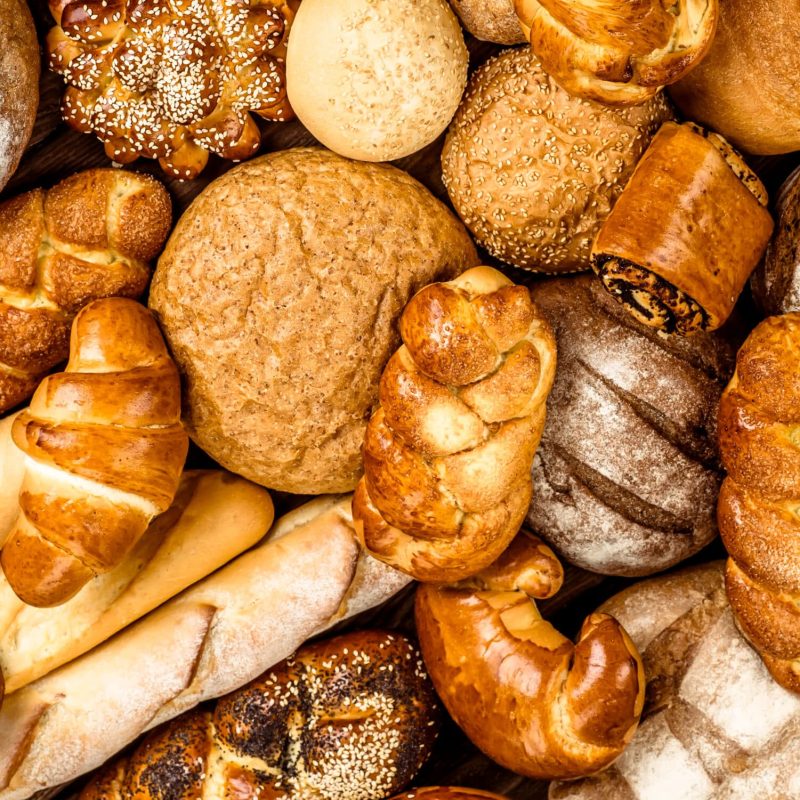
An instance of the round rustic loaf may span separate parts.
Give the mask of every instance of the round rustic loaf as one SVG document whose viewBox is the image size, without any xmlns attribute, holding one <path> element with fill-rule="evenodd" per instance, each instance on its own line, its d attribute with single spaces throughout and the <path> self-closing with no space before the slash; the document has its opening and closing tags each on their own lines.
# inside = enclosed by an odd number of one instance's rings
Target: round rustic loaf
<svg viewBox="0 0 800 800">
<path fill-rule="evenodd" d="M 648 684 L 643 720 L 632 742 L 616 763 L 600 775 L 569 783 L 551 784 L 549 800 L 654 800 L 662 798 L 701 800 L 749 800 L 753 798 L 795 798 L 800 796 L 800 699 L 775 683 L 758 657 L 737 631 L 725 594 L 721 561 L 636 584 L 607 602 L 599 610 L 613 615 L 624 625 L 643 655 Z"/>
<path fill-rule="evenodd" d="M 506 51 L 486 63 L 473 76 L 446 138 L 442 156 L 443 179 L 455 208 L 481 245 L 504 262 L 539 272 L 563 272 L 589 269 L 591 243 L 660 124 L 671 117 L 671 110 L 661 94 L 641 105 L 625 109 L 614 109 L 568 95 L 545 71 L 529 47 Z"/>
<path fill-rule="evenodd" d="M 556 332 L 559 367 L 548 402 L 546 426 L 533 469 L 533 498 L 528 515 L 529 526 L 571 562 L 586 569 L 607 574 L 644 575 L 664 569 L 692 555 L 716 536 L 715 509 L 721 475 L 716 448 L 716 413 L 719 397 L 734 367 L 734 348 L 718 334 L 699 333 L 691 338 L 662 336 L 634 320 L 590 275 L 549 280 L 535 285 L 531 295 Z"/>
<path fill-rule="evenodd" d="M 39 53 L 35 28 L 25 0 L 0 0 L 0 190 L 4 187 L 16 169 L 31 135 L 38 105 Z"/>
<path fill-rule="evenodd" d="M 149 295 L 185 381 L 184 423 L 196 443 L 229 470 L 272 488 L 306 495 L 353 490 L 362 471 L 360 450 L 368 417 L 377 401 L 381 371 L 400 342 L 395 324 L 407 300 L 426 283 L 450 278 L 479 261 L 474 247 L 460 222 L 419 183 L 395 167 L 348 161 L 326 150 L 301 148 L 268 155 L 237 167 L 207 187 L 181 218 L 158 265 Z"/>
</svg>

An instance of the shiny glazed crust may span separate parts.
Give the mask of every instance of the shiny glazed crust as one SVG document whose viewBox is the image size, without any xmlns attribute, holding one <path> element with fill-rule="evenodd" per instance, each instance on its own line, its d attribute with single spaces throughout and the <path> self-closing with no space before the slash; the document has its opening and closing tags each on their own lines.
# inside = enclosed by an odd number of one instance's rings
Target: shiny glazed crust
<svg viewBox="0 0 800 800">
<path fill-rule="evenodd" d="M 705 55 L 712 43 L 718 19 L 718 0 L 678 0 L 669 7 L 661 0 L 646 0 L 642 2 L 621 2 L 614 0 L 515 0 L 516 11 L 526 35 L 545 68 L 571 94 L 613 106 L 636 105 L 652 97 L 665 85 L 673 83 L 690 71 Z"/>
<path fill-rule="evenodd" d="M 74 596 L 89 579 L 116 566 L 140 538 L 152 518 L 168 509 L 173 501 L 188 448 L 188 437 L 180 422 L 180 381 L 151 312 L 136 302 L 120 297 L 91 302 L 78 314 L 72 326 L 69 361 L 64 372 L 47 376 L 37 388 L 29 408 L 15 418 L 12 429 L 13 442 L 28 456 L 19 497 L 21 512 L 11 532 L 0 532 L 4 540 L 0 561 L 9 583 L 22 600 L 34 606 L 56 606 Z"/>
<path fill-rule="evenodd" d="M 430 284 L 415 295 L 405 308 L 399 326 L 404 344 L 390 359 L 380 381 L 380 405 L 367 426 L 364 447 L 364 475 L 355 491 L 353 509 L 356 528 L 370 553 L 421 581 L 453 581 L 475 574 L 497 558 L 518 531 L 531 498 L 530 466 L 544 426 L 546 400 L 554 379 L 556 354 L 553 332 L 532 303 L 527 288 L 515 285 L 491 267 L 477 267 L 446 283 Z"/>
<path fill-rule="evenodd" d="M 572 778 L 597 772 L 614 762 L 634 735 L 644 702 L 645 679 L 640 654 L 618 622 L 606 614 L 591 614 L 584 623 L 576 646 L 541 617 L 533 600 L 553 596 L 560 588 L 564 576 L 558 558 L 537 538 L 523 533 L 492 567 L 470 580 L 454 586 L 421 585 L 416 597 L 416 621 L 422 652 L 436 690 L 455 721 L 484 753 L 505 767 L 526 776 L 539 779 Z"/>
</svg>

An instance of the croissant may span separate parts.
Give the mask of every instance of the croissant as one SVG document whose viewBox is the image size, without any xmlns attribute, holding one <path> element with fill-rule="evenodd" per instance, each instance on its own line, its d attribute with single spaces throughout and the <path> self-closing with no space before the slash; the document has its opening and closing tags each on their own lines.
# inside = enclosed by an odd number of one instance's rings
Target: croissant
<svg viewBox="0 0 800 800">
<path fill-rule="evenodd" d="M 554 379 L 556 355 L 554 333 L 532 303 L 527 288 L 517 286 L 493 268 L 474 267 L 448 283 L 430 284 L 415 295 L 405 308 L 398 326 L 404 343 L 389 360 L 379 383 L 380 406 L 368 424 L 364 445 L 364 473 L 353 498 L 353 516 L 359 536 L 370 554 L 422 581 L 452 581 L 473 574 L 494 561 L 512 540 L 526 514 L 531 494 L 531 464 L 543 430 L 546 400 Z"/>
<path fill-rule="evenodd" d="M 142 294 L 150 277 L 149 262 L 158 255 L 168 235 L 171 222 L 171 200 L 163 185 L 149 176 L 110 168 L 88 170 L 72 176 L 48 190 L 36 189 L 0 204 L 0 414 L 28 398 L 46 372 L 67 358 L 70 324 L 76 312 L 91 300 L 114 295 L 136 297 Z"/>
<path fill-rule="evenodd" d="M 515 9 L 526 37 L 548 73 L 571 94 L 612 106 L 625 106 L 641 104 L 656 94 L 663 86 L 676 82 L 692 69 L 708 53 L 716 31 L 718 15 L 718 0 L 678 0 L 668 3 L 660 0 L 515 0 Z"/>
<path fill-rule="evenodd" d="M 55 606 L 71 598 L 89 579 L 114 567 L 136 543 L 153 517 L 165 511 L 173 502 L 189 443 L 180 421 L 180 385 L 177 369 L 169 356 L 155 320 L 146 308 L 130 299 L 112 298 L 89 303 L 76 317 L 72 325 L 69 360 L 65 372 L 47 376 L 38 387 L 28 409 L 17 416 L 11 429 L 14 442 L 26 455 L 26 467 L 20 494 L 20 513 L 0 553 L 0 562 L 11 587 L 24 602 L 37 606 Z"/>
<path fill-rule="evenodd" d="M 417 630 L 425 663 L 435 687 L 449 713 L 476 746 L 497 763 L 520 774 L 537 779 L 569 779 L 597 772 L 614 762 L 635 734 L 644 703 L 645 680 L 641 658 L 633 642 L 616 620 L 605 614 L 594 613 L 585 620 L 576 646 L 542 618 L 533 600 L 551 597 L 561 588 L 564 573 L 557 557 L 536 537 L 522 532 L 496 563 L 471 579 L 449 586 L 422 584 L 417 591 L 415 607 Z"/>
<path fill-rule="evenodd" d="M 752 332 L 738 353 L 736 372 L 722 396 L 719 409 L 719 436 L 722 461 L 728 475 L 723 482 L 718 503 L 718 526 L 729 555 L 726 571 L 726 587 L 730 603 L 738 624 L 777 681 L 790 690 L 800 693 L 800 449 L 798 439 L 800 404 L 800 312 L 766 318 Z"/>
</svg>

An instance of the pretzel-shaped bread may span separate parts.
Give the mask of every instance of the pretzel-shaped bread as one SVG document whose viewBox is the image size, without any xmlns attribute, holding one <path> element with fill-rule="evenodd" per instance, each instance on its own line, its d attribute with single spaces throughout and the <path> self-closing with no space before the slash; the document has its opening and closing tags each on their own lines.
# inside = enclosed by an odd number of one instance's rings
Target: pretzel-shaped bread
<svg viewBox="0 0 800 800">
<path fill-rule="evenodd" d="M 531 495 L 531 464 L 543 430 L 546 400 L 554 379 L 556 355 L 554 333 L 532 303 L 527 288 L 515 285 L 494 268 L 476 267 L 447 283 L 433 283 L 416 294 L 406 306 L 398 326 L 404 343 L 390 359 L 382 375 L 379 392 L 380 406 L 368 423 L 364 446 L 364 474 L 354 494 L 353 513 L 357 531 L 370 554 L 422 581 L 454 581 L 473 574 L 494 561 L 513 539 L 528 509 Z"/>
</svg>

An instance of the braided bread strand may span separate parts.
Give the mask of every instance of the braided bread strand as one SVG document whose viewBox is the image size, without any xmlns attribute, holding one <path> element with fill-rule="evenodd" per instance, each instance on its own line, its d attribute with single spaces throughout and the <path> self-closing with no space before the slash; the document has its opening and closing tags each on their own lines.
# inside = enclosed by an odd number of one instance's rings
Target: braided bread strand
<svg viewBox="0 0 800 800">
<path fill-rule="evenodd" d="M 369 553 L 421 581 L 456 581 L 475 573 L 493 562 L 513 539 L 526 513 L 531 497 L 531 464 L 543 430 L 546 400 L 554 379 L 556 352 L 553 331 L 531 302 L 527 288 L 515 285 L 495 269 L 477 266 L 450 282 L 427 285 L 408 304 L 399 323 L 403 344 L 388 362 L 380 382 L 380 406 L 370 420 L 364 441 L 364 475 L 354 494 L 353 513 L 356 528 Z"/>
<path fill-rule="evenodd" d="M 718 505 L 718 527 L 730 556 L 726 571 L 726 589 L 738 624 L 777 681 L 789 689 L 800 693 L 800 312 L 767 318 L 752 332 L 738 353 L 736 372 L 722 396 L 719 412 L 720 453 L 728 476 L 722 484 Z"/>
</svg>

